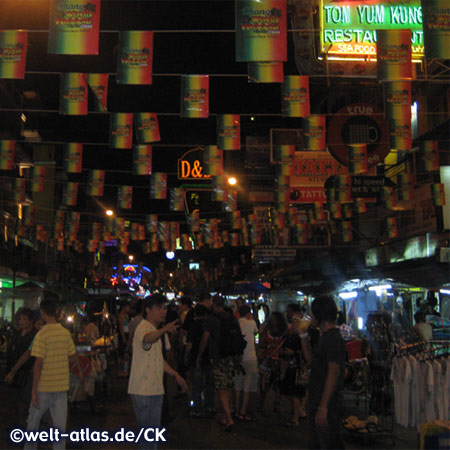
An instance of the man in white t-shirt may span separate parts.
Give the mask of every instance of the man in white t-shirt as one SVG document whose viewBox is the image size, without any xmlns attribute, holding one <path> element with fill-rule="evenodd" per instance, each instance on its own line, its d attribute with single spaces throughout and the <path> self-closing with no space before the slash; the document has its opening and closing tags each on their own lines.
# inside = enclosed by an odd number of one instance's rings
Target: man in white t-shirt
<svg viewBox="0 0 450 450">
<path fill-rule="evenodd" d="M 164 391 L 163 382 L 163 373 L 165 372 L 175 377 L 176 382 L 183 390 L 187 390 L 186 381 L 163 359 L 161 337 L 167 333 L 175 333 L 177 329 L 176 320 L 167 324 L 161 328 L 157 329 L 165 320 L 167 310 L 165 297 L 159 294 L 145 298 L 145 308 L 146 316 L 138 326 L 134 334 L 133 343 L 133 355 L 128 388 L 138 424 L 142 428 L 156 428 L 160 427 Z M 149 444 L 145 438 L 144 432 L 141 441 L 142 448 L 148 448 Z M 154 438 L 152 434 L 149 438 Z"/>
<path fill-rule="evenodd" d="M 250 307 L 246 305 L 242 305 L 238 311 L 240 316 L 239 323 L 242 333 L 247 343 L 242 358 L 240 370 L 234 379 L 235 389 L 235 398 L 236 418 L 239 420 L 254 420 L 251 416 L 247 415 L 247 407 L 251 392 L 257 392 L 259 375 L 258 370 L 257 358 L 255 348 L 255 335 L 259 332 L 256 323 L 252 318 Z M 243 390 L 242 403 L 240 406 L 240 399 Z"/>
</svg>

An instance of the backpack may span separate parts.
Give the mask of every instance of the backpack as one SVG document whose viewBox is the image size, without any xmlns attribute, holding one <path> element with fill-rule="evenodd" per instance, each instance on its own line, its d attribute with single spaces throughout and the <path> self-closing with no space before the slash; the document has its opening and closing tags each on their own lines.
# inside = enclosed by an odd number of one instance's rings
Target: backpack
<svg viewBox="0 0 450 450">
<path fill-rule="evenodd" d="M 242 334 L 239 323 L 233 314 L 226 311 L 224 314 L 219 315 L 220 325 L 220 335 L 219 352 L 221 357 L 242 355 L 247 344 L 247 343 Z"/>
</svg>

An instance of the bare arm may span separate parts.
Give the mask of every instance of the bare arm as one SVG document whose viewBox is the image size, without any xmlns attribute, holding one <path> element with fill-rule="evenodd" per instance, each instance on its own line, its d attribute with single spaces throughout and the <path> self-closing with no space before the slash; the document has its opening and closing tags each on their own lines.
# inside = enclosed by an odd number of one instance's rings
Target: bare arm
<svg viewBox="0 0 450 450">
<path fill-rule="evenodd" d="M 31 350 L 26 350 L 20 357 L 16 363 L 11 369 L 10 371 L 5 378 L 5 382 L 10 383 L 12 383 L 16 372 L 28 361 L 31 355 Z"/>
<path fill-rule="evenodd" d="M 312 350 L 311 343 L 309 337 L 307 333 L 304 333 L 301 337 L 302 352 L 308 366 L 311 366 L 312 362 Z"/>
<path fill-rule="evenodd" d="M 167 324 L 163 327 L 157 330 L 153 331 L 152 331 L 144 335 L 143 342 L 144 345 L 152 344 L 162 337 L 166 332 L 172 333 L 176 332 L 177 328 L 176 323 L 178 319 L 174 321 Z"/>
<path fill-rule="evenodd" d="M 39 357 L 36 357 L 33 370 L 33 376 L 32 397 L 32 402 L 33 406 L 37 409 L 39 409 L 39 399 L 37 391 L 37 388 L 40 380 L 42 369 L 43 362 L 43 358 Z"/>
<path fill-rule="evenodd" d="M 174 377 L 178 385 L 182 388 L 183 392 L 186 392 L 188 388 L 185 380 L 164 360 L 164 372 Z"/>
</svg>

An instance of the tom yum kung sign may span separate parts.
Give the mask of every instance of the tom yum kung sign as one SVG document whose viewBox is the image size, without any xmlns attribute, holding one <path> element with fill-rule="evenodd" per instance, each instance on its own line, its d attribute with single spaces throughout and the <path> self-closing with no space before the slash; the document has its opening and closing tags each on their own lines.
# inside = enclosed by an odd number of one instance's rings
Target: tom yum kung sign
<svg viewBox="0 0 450 450">
<path fill-rule="evenodd" d="M 380 1 L 376 0 L 358 1 L 321 0 L 320 17 L 321 24 L 320 43 L 322 52 L 331 55 L 350 56 L 363 55 L 376 55 L 376 30 L 393 29 L 412 29 L 412 53 L 414 57 L 422 57 L 424 53 L 422 22 L 422 11 L 420 0 L 400 1 Z"/>
</svg>

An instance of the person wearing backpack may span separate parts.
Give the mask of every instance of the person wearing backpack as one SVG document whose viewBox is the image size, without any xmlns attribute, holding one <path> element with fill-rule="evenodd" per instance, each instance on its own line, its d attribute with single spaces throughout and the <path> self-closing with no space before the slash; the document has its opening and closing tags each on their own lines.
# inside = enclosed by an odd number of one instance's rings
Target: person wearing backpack
<svg viewBox="0 0 450 450">
<path fill-rule="evenodd" d="M 218 397 L 224 412 L 224 416 L 220 421 L 225 431 L 231 431 L 234 422 L 232 418 L 230 405 L 232 392 L 234 385 L 234 376 L 240 363 L 241 358 L 245 348 L 246 342 L 241 333 L 239 323 L 231 311 L 225 309 L 225 300 L 219 295 L 215 295 L 212 300 L 212 313 L 205 321 L 203 335 L 200 344 L 199 352 L 196 361 L 196 365 L 200 367 L 204 351 L 208 348 L 212 363 L 215 389 L 218 391 Z"/>
</svg>

